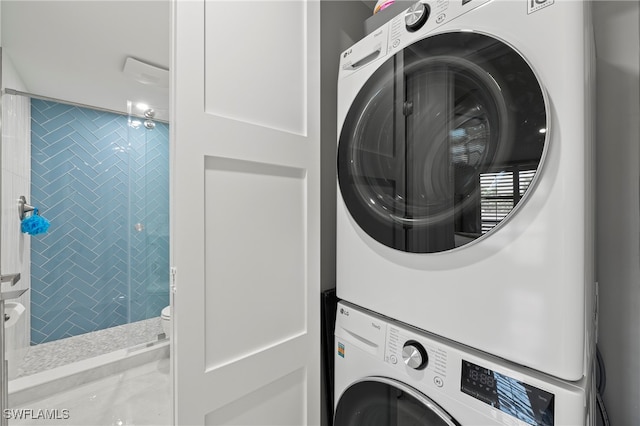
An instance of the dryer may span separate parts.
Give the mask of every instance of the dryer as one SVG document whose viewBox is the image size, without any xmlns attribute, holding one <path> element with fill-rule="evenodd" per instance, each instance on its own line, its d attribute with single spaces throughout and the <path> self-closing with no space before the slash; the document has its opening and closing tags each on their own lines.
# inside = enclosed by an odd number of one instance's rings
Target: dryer
<svg viewBox="0 0 640 426">
<path fill-rule="evenodd" d="M 594 385 L 590 374 L 577 382 L 565 382 L 429 334 L 342 302 L 338 307 L 335 335 L 335 426 L 390 426 L 428 425 L 432 426 L 497 425 L 527 426 L 595 425 L 594 410 Z"/>
<path fill-rule="evenodd" d="M 563 379 L 578 380 L 584 376 L 593 350 L 595 311 L 593 204 L 593 35 L 588 2 L 547 0 L 421 0 L 341 54 L 338 89 L 337 297 L 464 344 Z"/>
</svg>

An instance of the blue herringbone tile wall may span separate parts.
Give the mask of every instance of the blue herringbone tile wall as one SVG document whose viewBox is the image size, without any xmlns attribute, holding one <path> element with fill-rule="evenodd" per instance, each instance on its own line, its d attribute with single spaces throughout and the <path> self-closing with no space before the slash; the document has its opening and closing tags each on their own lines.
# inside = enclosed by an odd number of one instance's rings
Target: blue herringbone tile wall
<svg viewBox="0 0 640 426">
<path fill-rule="evenodd" d="M 169 301 L 168 290 L 169 248 L 168 231 L 169 202 L 168 126 L 159 123 L 153 131 L 129 126 L 127 117 L 58 103 L 33 99 L 32 104 L 32 202 L 51 223 L 49 233 L 32 237 L 32 345 L 156 316 Z M 138 233 L 134 228 L 135 223 L 142 223 L 145 229 Z"/>
</svg>

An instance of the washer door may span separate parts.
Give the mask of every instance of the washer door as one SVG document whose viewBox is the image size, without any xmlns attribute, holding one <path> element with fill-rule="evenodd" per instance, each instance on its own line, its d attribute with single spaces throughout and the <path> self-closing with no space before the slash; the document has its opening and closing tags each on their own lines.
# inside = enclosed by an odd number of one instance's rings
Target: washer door
<svg viewBox="0 0 640 426">
<path fill-rule="evenodd" d="M 436 35 L 410 45 L 386 61 L 370 78 L 357 95 L 347 114 L 340 134 L 338 152 L 338 176 L 341 194 L 352 217 L 366 233 L 382 244 L 405 252 L 436 253 L 460 247 L 489 233 L 504 220 L 526 194 L 539 168 L 544 151 L 548 125 L 545 97 L 535 74 L 519 53 L 501 41 L 479 33 L 459 32 Z"/>
<path fill-rule="evenodd" d="M 371 377 L 364 380 L 354 383 L 341 396 L 336 407 L 333 426 L 459 426 L 446 412 L 426 396 L 411 388 L 397 381 L 380 377 Z"/>
</svg>

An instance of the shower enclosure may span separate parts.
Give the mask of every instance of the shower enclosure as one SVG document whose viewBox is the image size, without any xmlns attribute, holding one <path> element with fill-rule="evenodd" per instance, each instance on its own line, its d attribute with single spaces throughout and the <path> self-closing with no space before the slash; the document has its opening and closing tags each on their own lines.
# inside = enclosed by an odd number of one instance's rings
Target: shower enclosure
<svg viewBox="0 0 640 426">
<path fill-rule="evenodd" d="M 30 349 L 18 374 L 22 377 L 67 364 L 127 348 L 146 347 L 165 338 L 160 322 L 161 309 L 169 304 L 169 147 L 168 124 L 154 119 L 149 107 L 139 117 L 132 102 L 129 106 L 129 116 L 46 99 L 31 98 L 31 179 L 29 204 L 38 208 L 40 214 L 51 221 L 48 233 L 30 237 L 31 281 Z"/>
<path fill-rule="evenodd" d="M 142 118 L 133 113 L 137 108 L 130 102 L 128 123 L 129 159 L 129 239 L 129 286 L 128 322 L 133 322 L 158 317 L 162 309 L 169 305 L 169 137 L 168 124 L 155 120 L 155 110 L 140 104 L 137 109 L 145 108 Z"/>
</svg>

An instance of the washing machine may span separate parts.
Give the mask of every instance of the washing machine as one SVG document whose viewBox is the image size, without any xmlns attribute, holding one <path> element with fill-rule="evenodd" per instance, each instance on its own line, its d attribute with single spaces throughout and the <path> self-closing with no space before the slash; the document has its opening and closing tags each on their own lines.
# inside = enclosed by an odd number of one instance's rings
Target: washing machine
<svg viewBox="0 0 640 426">
<path fill-rule="evenodd" d="M 335 426 L 406 426 L 413 425 L 446 426 L 483 425 L 588 426 L 595 425 L 593 381 L 589 375 L 576 382 L 568 382 L 519 366 L 441 338 L 342 302 L 338 307 L 335 335 Z"/>
<path fill-rule="evenodd" d="M 593 78 L 593 36 L 589 2 L 549 0 L 421 0 L 341 54 L 338 86 L 337 225 L 337 297 L 433 333 L 566 380 L 579 380 L 586 374 L 593 347 L 596 313 L 594 273 Z"/>
</svg>

